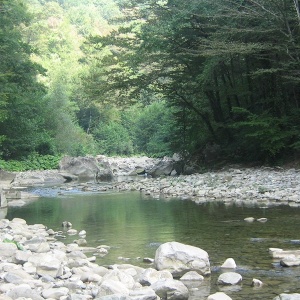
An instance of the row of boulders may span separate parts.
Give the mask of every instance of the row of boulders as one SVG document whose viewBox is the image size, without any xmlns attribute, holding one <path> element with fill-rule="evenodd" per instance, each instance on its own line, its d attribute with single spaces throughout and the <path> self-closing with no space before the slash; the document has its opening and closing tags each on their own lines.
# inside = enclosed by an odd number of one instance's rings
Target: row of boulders
<svg viewBox="0 0 300 300">
<path fill-rule="evenodd" d="M 27 186 L 25 185 L 48 184 L 56 184 L 78 180 L 82 182 L 83 181 L 93 180 L 99 182 L 107 182 L 119 176 L 133 176 L 142 175 L 155 177 L 163 175 L 175 175 L 174 166 L 175 159 L 166 157 L 159 159 L 144 157 L 133 157 L 129 158 L 109 157 L 101 155 L 94 157 L 74 157 L 66 156 L 61 159 L 58 170 L 33 171 L 21 172 L 17 173 L 7 172 L 0 170 L 0 181 L 2 186 L 9 186 L 12 181 L 14 185 Z"/>
<path fill-rule="evenodd" d="M 54 237 L 57 233 L 41 224 L 29 225 L 22 219 L 16 218 L 11 221 L 3 218 L 0 222 L 0 300 L 25 299 L 41 300 L 45 299 L 76 300 L 98 299 L 107 300 L 155 300 L 162 299 L 181 300 L 188 299 L 191 294 L 198 290 L 200 294 L 197 299 L 220 300 L 232 299 L 222 291 L 210 295 L 210 290 L 205 283 L 211 272 L 209 258 L 207 252 L 199 248 L 175 242 L 166 243 L 159 246 L 155 255 L 153 267 L 143 268 L 128 264 L 116 264 L 108 266 L 100 266 L 96 264 L 94 255 L 98 248 L 82 247 L 75 243 L 66 245 Z M 236 265 L 233 259 L 229 257 L 221 267 L 225 270 L 218 278 L 217 285 L 239 285 L 242 281 L 242 276 L 235 271 Z M 300 294 L 283 294 L 273 299 L 299 299 Z M 257 279 L 253 279 L 252 286 L 262 286 L 262 282 Z"/>
</svg>

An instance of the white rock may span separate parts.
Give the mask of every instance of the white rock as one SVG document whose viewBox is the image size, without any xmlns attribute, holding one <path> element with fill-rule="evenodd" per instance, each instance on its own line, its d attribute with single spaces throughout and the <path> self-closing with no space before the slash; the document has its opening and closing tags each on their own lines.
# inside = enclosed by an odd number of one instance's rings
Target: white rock
<svg viewBox="0 0 300 300">
<path fill-rule="evenodd" d="M 106 273 L 103 277 L 102 281 L 111 280 L 117 282 L 121 282 L 126 288 L 131 289 L 135 286 L 135 282 L 133 278 L 133 277 L 126 273 L 119 270 L 110 270 L 110 271 Z"/>
<path fill-rule="evenodd" d="M 237 267 L 235 262 L 233 258 L 227 258 L 223 264 L 222 264 L 221 268 L 234 269 Z"/>
<path fill-rule="evenodd" d="M 5 294 L 13 299 L 21 298 L 19 297 L 29 298 L 33 300 L 44 300 L 44 298 L 39 295 L 39 293 L 34 290 L 32 290 L 30 286 L 27 284 L 22 284 L 17 286 L 16 286 L 7 292 L 7 293 Z"/>
<path fill-rule="evenodd" d="M 161 299 L 176 300 L 176 299 L 181 300 L 188 299 L 189 295 L 189 292 L 187 288 L 181 281 L 177 280 L 169 279 L 165 279 L 167 280 L 161 280 L 157 281 L 153 284 L 150 286 Z"/>
<path fill-rule="evenodd" d="M 149 269 L 145 269 L 145 271 L 140 274 L 138 281 L 143 285 L 149 286 L 159 280 L 164 279 L 173 279 L 173 278 L 172 274 L 168 271 L 166 270 L 162 271 L 158 271 L 152 268 L 147 268 Z"/>
<path fill-rule="evenodd" d="M 229 296 L 222 292 L 218 292 L 214 294 L 213 294 L 209 296 L 208 296 L 207 300 L 231 300 L 233 299 L 229 297 Z"/>
<path fill-rule="evenodd" d="M 97 295 L 98 297 L 115 294 L 129 295 L 129 289 L 122 283 L 121 282 L 108 279 L 109 280 L 104 280 L 101 284 Z"/>
<path fill-rule="evenodd" d="M 283 293 L 279 295 L 272 299 L 275 300 L 300 300 L 300 294 L 298 293 L 286 294 L 288 293 Z"/>
<path fill-rule="evenodd" d="M 239 284 L 242 280 L 242 276 L 239 274 L 235 272 L 226 272 L 222 274 L 221 274 L 218 279 L 218 284 L 223 285 L 234 285 Z"/>
<path fill-rule="evenodd" d="M 254 222 L 255 218 L 253 217 L 248 217 L 243 220 L 250 223 L 253 222 Z"/>
<path fill-rule="evenodd" d="M 78 234 L 80 236 L 86 236 L 86 231 L 85 230 L 81 230 Z"/>
<path fill-rule="evenodd" d="M 207 252 L 199 248 L 192 246 L 183 244 L 176 242 L 170 242 L 160 245 L 156 251 L 154 264 L 157 270 L 167 270 L 171 272 L 174 277 L 180 277 L 188 271 L 196 271 L 202 275 L 206 275 L 210 274 L 210 264 Z"/>
<path fill-rule="evenodd" d="M 130 292 L 129 297 L 130 295 L 130 299 L 135 300 L 158 300 L 159 298 L 154 291 L 154 290 L 149 287 L 142 287 L 142 288 L 131 291 Z"/>
<path fill-rule="evenodd" d="M 256 287 L 261 287 L 263 284 L 263 282 L 258 279 L 253 278 L 251 286 Z"/>
<path fill-rule="evenodd" d="M 56 288 L 44 289 L 42 292 L 42 296 L 46 299 L 50 299 L 48 298 L 55 299 L 59 299 L 64 296 L 67 296 L 69 292 L 69 289 L 65 287 L 58 287 L 60 288 Z"/>
<path fill-rule="evenodd" d="M 189 271 L 180 278 L 181 281 L 203 281 L 204 279 L 204 277 L 196 272 L 197 271 Z"/>
</svg>

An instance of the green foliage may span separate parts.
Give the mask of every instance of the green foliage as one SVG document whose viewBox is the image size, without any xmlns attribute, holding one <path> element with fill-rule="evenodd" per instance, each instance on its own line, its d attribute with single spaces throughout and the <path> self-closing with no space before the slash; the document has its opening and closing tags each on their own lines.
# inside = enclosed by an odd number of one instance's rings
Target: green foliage
<svg viewBox="0 0 300 300">
<path fill-rule="evenodd" d="M 140 153 L 145 153 L 151 156 L 155 156 L 160 157 L 171 154 L 170 146 L 172 139 L 172 131 L 174 124 L 172 121 L 172 117 L 171 110 L 167 107 L 165 102 L 161 101 L 157 101 L 148 105 L 143 108 L 138 108 L 139 112 L 138 114 L 134 114 L 135 119 L 134 122 L 134 131 L 133 133 L 136 147 L 136 151 Z"/>
<path fill-rule="evenodd" d="M 16 245 L 18 249 L 18 250 L 22 250 L 23 252 L 24 248 L 19 242 L 12 240 L 11 240 L 7 238 L 6 237 L 3 241 L 3 243 L 12 243 Z"/>
<path fill-rule="evenodd" d="M 140 121 L 140 125 L 145 136 L 153 138 L 153 142 L 141 143 L 150 147 L 147 151 L 165 152 L 153 147 L 166 143 L 174 147 L 174 151 L 201 153 L 209 143 L 220 145 L 224 157 L 235 157 L 237 152 L 241 151 L 240 159 L 252 157 L 263 161 L 273 159 L 292 147 L 298 147 L 299 123 L 292 116 L 293 112 L 299 105 L 299 97 L 300 92 L 298 71 L 300 66 L 299 49 L 300 36 L 299 15 L 295 8 L 293 1 L 274 0 L 242 1 L 219 0 L 215 1 L 201 0 L 183 1 L 177 0 L 167 1 L 144 1 L 122 2 L 128 9 L 121 26 L 108 37 L 93 38 L 90 41 L 100 53 L 109 50 L 106 56 L 102 56 L 93 67 L 85 83 L 90 97 L 101 103 L 109 102 L 118 105 L 127 105 L 133 102 L 141 102 L 146 93 L 152 99 L 164 99 L 172 109 L 174 128 L 171 142 L 160 137 L 167 136 L 159 132 L 170 132 L 168 128 L 153 128 L 153 124 Z"/>
<path fill-rule="evenodd" d="M 12 171 L 16 172 L 32 170 L 44 170 L 57 169 L 62 156 L 60 155 L 52 156 L 54 155 L 40 155 L 36 153 L 31 154 L 31 155 L 24 159 L 18 160 L 10 160 L 8 161 L 0 160 L 0 169 L 8 171 Z"/>
<path fill-rule="evenodd" d="M 93 132 L 94 136 L 99 148 L 100 153 L 111 155 L 129 155 L 133 154 L 133 145 L 128 132 L 120 123 L 116 122 L 110 122 L 106 124 L 100 124 L 98 128 Z"/>
</svg>

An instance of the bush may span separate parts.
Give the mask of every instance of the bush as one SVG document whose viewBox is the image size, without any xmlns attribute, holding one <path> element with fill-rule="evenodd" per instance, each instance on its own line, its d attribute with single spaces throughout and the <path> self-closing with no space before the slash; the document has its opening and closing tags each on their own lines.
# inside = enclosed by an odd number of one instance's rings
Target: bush
<svg viewBox="0 0 300 300">
<path fill-rule="evenodd" d="M 8 161 L 2 160 L 0 160 L 0 169 L 3 170 L 17 172 L 32 170 L 44 170 L 57 169 L 59 164 L 60 159 L 61 161 L 61 156 L 59 155 L 54 156 L 52 155 L 44 155 L 44 156 L 36 154 L 31 154 L 31 155 L 24 159 L 19 161 L 13 160 Z"/>
</svg>

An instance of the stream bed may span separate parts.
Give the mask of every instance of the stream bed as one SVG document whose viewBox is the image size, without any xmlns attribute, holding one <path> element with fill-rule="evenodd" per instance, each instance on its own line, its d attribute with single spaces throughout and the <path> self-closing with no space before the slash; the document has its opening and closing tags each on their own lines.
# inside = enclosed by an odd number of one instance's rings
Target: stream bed
<svg viewBox="0 0 300 300">
<path fill-rule="evenodd" d="M 273 260 L 268 250 L 271 247 L 286 249 L 300 249 L 300 208 L 283 205 L 277 205 L 273 207 L 262 207 L 244 203 L 228 205 L 220 202 L 210 202 L 199 204 L 188 200 L 168 199 L 155 199 L 138 192 L 123 192 L 85 193 L 74 190 L 67 191 L 60 193 L 58 188 L 41 188 L 32 192 L 40 193 L 41 198 L 22 207 L 9 207 L 6 218 L 11 219 L 16 217 L 25 219 L 29 225 L 40 223 L 56 231 L 62 230 L 62 221 L 70 221 L 74 229 L 87 231 L 86 238 L 88 246 L 108 245 L 110 249 L 107 255 L 103 257 L 97 257 L 97 263 L 103 265 L 128 263 L 146 268 L 151 268 L 151 264 L 143 262 L 143 258 L 147 257 L 154 258 L 157 247 L 162 243 L 174 241 L 202 248 L 209 253 L 212 273 L 201 285 L 192 289 L 190 299 L 206 299 L 208 295 L 221 290 L 234 299 L 272 299 L 280 293 L 300 293 L 300 267 L 284 268 L 280 266 L 279 261 Z M 217 279 L 221 272 L 220 266 L 229 257 L 233 257 L 237 265 L 237 272 L 243 276 L 243 281 L 241 285 L 232 287 L 221 287 L 217 285 Z M 266 222 L 257 222 L 249 223 L 244 221 L 245 217 L 267 218 Z M 252 288 L 251 284 L 253 277 L 260 280 L 265 284 L 260 288 Z M 65 234 L 66 238 L 61 240 L 65 243 L 70 243 L 79 237 Z"/>
</svg>

